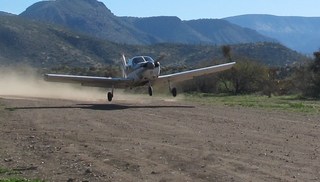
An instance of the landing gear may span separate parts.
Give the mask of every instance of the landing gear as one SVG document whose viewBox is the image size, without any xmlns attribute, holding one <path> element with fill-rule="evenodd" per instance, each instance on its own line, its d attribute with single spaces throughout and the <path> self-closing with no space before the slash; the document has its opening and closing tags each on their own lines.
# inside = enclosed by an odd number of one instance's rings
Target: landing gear
<svg viewBox="0 0 320 182">
<path fill-rule="evenodd" d="M 111 102 L 113 98 L 113 95 L 114 87 L 112 87 L 112 91 L 107 93 L 107 98 L 109 102 Z"/>
<path fill-rule="evenodd" d="M 149 84 L 148 89 L 149 96 L 152 96 L 153 94 L 153 89 L 151 85 L 150 86 Z"/>
<path fill-rule="evenodd" d="M 177 89 L 175 88 L 173 88 L 172 87 L 171 92 L 174 98 L 175 97 L 177 96 Z"/>
<path fill-rule="evenodd" d="M 109 102 L 111 102 L 113 98 L 113 94 L 110 92 L 108 92 L 107 97 Z"/>
<path fill-rule="evenodd" d="M 169 85 L 169 90 L 173 97 L 176 97 L 177 95 L 177 90 L 174 86 L 172 89 L 171 83 L 172 82 L 168 81 Z"/>
</svg>

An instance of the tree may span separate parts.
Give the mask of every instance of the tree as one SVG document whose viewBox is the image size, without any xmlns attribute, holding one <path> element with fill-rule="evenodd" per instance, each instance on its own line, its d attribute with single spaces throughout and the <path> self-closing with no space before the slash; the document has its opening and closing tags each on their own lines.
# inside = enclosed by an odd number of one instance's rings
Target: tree
<svg viewBox="0 0 320 182">
<path fill-rule="evenodd" d="M 231 49 L 231 47 L 227 45 L 223 45 L 225 46 L 222 46 L 222 50 L 223 56 L 227 59 L 228 59 L 229 62 L 232 62 Z"/>
<path fill-rule="evenodd" d="M 318 51 L 319 52 L 314 52 L 314 61 L 306 65 L 300 67 L 296 69 L 295 74 L 293 78 L 295 86 L 300 90 L 302 95 L 307 98 L 320 98 L 320 52 Z"/>
<path fill-rule="evenodd" d="M 232 69 L 227 71 L 220 74 L 219 75 L 219 79 L 222 84 L 225 88 L 224 89 L 236 95 L 239 94 L 243 94 L 252 93 L 260 91 L 262 91 L 264 88 L 265 83 L 268 78 L 268 69 L 264 66 L 256 62 L 243 59 L 239 59 L 236 64 Z"/>
<path fill-rule="evenodd" d="M 314 52 L 315 60 L 311 63 L 309 67 L 310 77 L 308 88 L 306 95 L 315 98 L 320 98 L 320 52 Z"/>
</svg>

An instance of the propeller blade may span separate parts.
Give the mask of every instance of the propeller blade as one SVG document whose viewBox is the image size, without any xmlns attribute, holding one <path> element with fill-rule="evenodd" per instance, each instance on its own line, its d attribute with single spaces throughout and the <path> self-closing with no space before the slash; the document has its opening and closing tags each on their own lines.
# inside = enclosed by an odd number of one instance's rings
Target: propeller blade
<svg viewBox="0 0 320 182">
<path fill-rule="evenodd" d="M 163 60 L 166 56 L 167 55 L 164 54 L 160 55 L 160 57 L 156 59 L 155 63 L 156 62 L 159 62 Z"/>
<path fill-rule="evenodd" d="M 143 67 L 149 69 L 154 69 L 155 68 L 155 64 L 152 62 L 147 62 L 145 63 L 140 65 Z"/>
<path fill-rule="evenodd" d="M 127 78 L 126 70 L 125 70 L 127 65 L 125 56 L 126 55 L 122 54 L 122 66 L 121 64 L 122 76 L 123 78 Z"/>
</svg>

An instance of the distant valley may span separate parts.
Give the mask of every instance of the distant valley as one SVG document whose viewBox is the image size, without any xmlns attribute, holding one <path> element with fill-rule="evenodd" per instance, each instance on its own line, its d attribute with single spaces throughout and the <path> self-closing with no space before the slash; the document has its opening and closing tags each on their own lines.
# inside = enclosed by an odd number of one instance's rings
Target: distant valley
<svg viewBox="0 0 320 182">
<path fill-rule="evenodd" d="M 271 37 L 277 40 L 288 47 L 303 53 L 312 53 L 320 49 L 320 17 L 283 17 L 268 15 L 241 15 L 243 16 L 238 16 L 226 18 L 225 20 L 240 26 L 248 28 L 253 29 L 265 36 Z"/>
</svg>

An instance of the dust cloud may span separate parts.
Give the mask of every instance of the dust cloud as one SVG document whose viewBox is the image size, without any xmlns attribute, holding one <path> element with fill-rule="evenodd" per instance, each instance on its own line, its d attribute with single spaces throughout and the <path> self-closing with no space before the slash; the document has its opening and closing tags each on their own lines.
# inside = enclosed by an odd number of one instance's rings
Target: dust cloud
<svg viewBox="0 0 320 182">
<path fill-rule="evenodd" d="M 79 84 L 56 83 L 43 81 L 43 75 L 39 74 L 35 69 L 27 66 L 17 66 L 15 67 L 0 67 L 0 97 L 21 98 L 31 98 L 35 99 L 38 98 L 61 99 L 67 100 L 86 101 L 100 101 L 107 102 L 106 93 L 111 90 L 107 88 L 83 87 Z M 155 99 L 162 100 L 169 102 L 174 102 L 181 99 L 183 96 L 181 95 L 177 98 L 167 97 L 163 95 L 160 90 L 156 91 L 159 93 L 154 97 L 150 97 L 147 93 L 143 94 L 132 94 L 127 92 L 127 91 L 116 89 L 113 100 L 127 100 L 132 101 L 135 103 L 144 103 L 151 102 Z"/>
<path fill-rule="evenodd" d="M 9 97 L 45 98 L 64 99 L 69 100 L 92 101 L 105 100 L 105 92 L 101 89 L 97 88 L 81 87 L 80 85 L 76 85 L 59 83 L 53 83 L 44 81 L 42 75 L 38 74 L 36 70 L 32 68 L 23 66 L 25 67 L 17 67 L 13 68 L 5 67 L 0 67 L 0 96 Z"/>
</svg>

